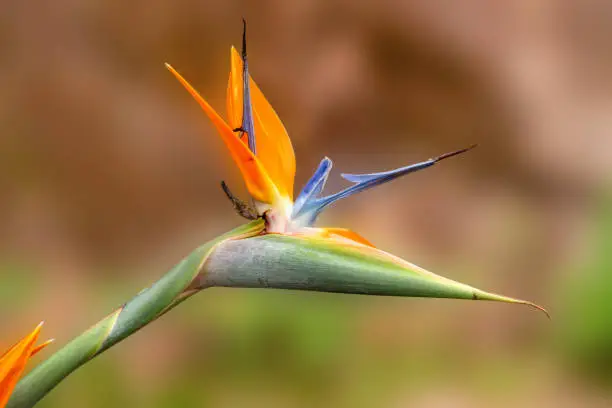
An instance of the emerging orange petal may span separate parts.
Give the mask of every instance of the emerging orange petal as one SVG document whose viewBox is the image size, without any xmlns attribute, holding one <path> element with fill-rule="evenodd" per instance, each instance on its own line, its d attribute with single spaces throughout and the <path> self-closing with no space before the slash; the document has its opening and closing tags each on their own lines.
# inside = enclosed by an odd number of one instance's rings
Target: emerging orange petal
<svg viewBox="0 0 612 408">
<path fill-rule="evenodd" d="M 362 245 L 376 249 L 376 247 L 368 240 L 359 234 L 351 230 L 343 228 L 323 228 L 303 227 L 296 231 L 285 233 L 285 235 L 290 235 L 310 237 L 315 237 L 329 239 L 335 239 L 339 242 L 343 242 L 351 245 L 356 243 Z"/>
<path fill-rule="evenodd" d="M 249 81 L 251 93 L 254 128 L 255 132 L 257 156 L 263 165 L 282 196 L 293 199 L 293 189 L 296 165 L 294 151 L 288 134 L 280 119 L 257 85 L 250 76 Z M 230 126 L 234 129 L 242 126 L 243 98 L 243 61 L 236 49 L 231 47 L 231 67 L 227 95 L 227 107 Z"/>
<path fill-rule="evenodd" d="M 54 339 L 49 339 L 43 343 L 33 348 L 30 354 L 30 357 L 33 357 L 49 345 L 55 341 Z"/>
<path fill-rule="evenodd" d="M 250 194 L 257 200 L 266 203 L 272 203 L 277 201 L 278 197 L 278 191 L 269 176 L 261 162 L 253 154 L 249 149 L 246 143 L 241 140 L 218 114 L 200 95 L 174 68 L 167 64 L 165 65 L 168 69 L 197 101 L 213 123 L 229 150 L 234 161 L 239 168 Z"/>
<path fill-rule="evenodd" d="M 11 394 L 16 384 L 24 370 L 29 358 L 50 343 L 49 341 L 39 346 L 34 346 L 39 336 L 42 326 L 42 322 L 34 330 L 34 331 L 13 346 L 0 357 L 0 407 L 4 407 L 8 401 Z"/>
<path fill-rule="evenodd" d="M 364 245 L 375 248 L 373 244 L 365 238 L 359 234 L 351 230 L 343 228 L 319 228 L 323 231 L 323 235 L 329 237 L 333 237 L 334 235 L 339 236 Z"/>
</svg>

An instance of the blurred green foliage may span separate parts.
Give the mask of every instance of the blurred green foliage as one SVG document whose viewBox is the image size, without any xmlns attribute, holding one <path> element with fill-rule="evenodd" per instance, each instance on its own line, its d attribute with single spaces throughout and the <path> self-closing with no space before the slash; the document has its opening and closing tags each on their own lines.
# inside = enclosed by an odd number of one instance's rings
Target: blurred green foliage
<svg viewBox="0 0 612 408">
<path fill-rule="evenodd" d="M 559 341 L 562 347 L 562 353 L 577 370 L 592 379 L 608 382 L 612 380 L 612 197 L 607 197 L 600 202 L 600 208 L 592 213 L 596 216 L 593 221 L 594 233 L 590 247 L 589 262 L 581 266 L 574 267 L 575 274 L 564 282 L 562 324 L 560 324 Z"/>
</svg>

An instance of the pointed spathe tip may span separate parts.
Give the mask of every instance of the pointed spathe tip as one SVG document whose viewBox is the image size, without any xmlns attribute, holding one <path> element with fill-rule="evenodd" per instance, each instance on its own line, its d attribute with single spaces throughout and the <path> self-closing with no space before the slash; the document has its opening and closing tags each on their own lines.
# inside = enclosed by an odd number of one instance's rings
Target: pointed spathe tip
<svg viewBox="0 0 612 408">
<path fill-rule="evenodd" d="M 529 306 L 540 311 L 545 314 L 548 319 L 551 320 L 551 317 L 548 311 L 543 307 L 539 305 L 532 302 L 521 300 L 513 299 L 513 303 L 521 304 Z"/>
<path fill-rule="evenodd" d="M 531 302 L 524 302 L 524 304 L 525 304 L 543 312 L 550 321 L 551 319 L 551 317 L 548 311 L 543 307 Z"/>
<path fill-rule="evenodd" d="M 532 302 L 528 301 L 504 296 L 486 292 L 478 291 L 473 291 L 473 300 L 485 300 L 502 302 L 507 303 L 521 304 L 529 306 L 540 311 L 545 314 L 548 319 L 551 319 L 549 312 L 543 307 Z"/>
</svg>

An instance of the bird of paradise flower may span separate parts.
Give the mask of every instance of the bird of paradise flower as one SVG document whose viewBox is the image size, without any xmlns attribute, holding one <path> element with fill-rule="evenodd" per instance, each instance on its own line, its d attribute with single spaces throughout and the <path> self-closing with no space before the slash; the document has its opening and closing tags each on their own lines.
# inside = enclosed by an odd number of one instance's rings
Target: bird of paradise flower
<svg viewBox="0 0 612 408">
<path fill-rule="evenodd" d="M 183 76 L 169 64 L 165 64 L 168 69 L 196 100 L 212 122 L 228 149 L 243 178 L 252 200 L 250 205 L 236 198 L 223 182 L 223 188 L 239 214 L 250 219 L 260 217 L 265 220 L 265 233 L 325 239 L 340 244 L 361 246 L 364 253 L 405 266 L 430 283 L 435 282 L 441 285 L 434 287 L 429 295 L 444 297 L 442 286 L 455 282 L 441 277 L 376 248 L 371 242 L 354 231 L 343 228 L 322 228 L 313 226 L 318 216 L 326 208 L 340 200 L 414 172 L 428 168 L 443 160 L 471 150 L 475 145 L 435 157 L 425 161 L 388 171 L 366 174 L 341 174 L 343 178 L 354 184 L 349 187 L 332 195 L 322 196 L 323 189 L 332 169 L 332 160 L 325 157 L 294 201 L 293 192 L 296 163 L 291 141 L 283 124 L 249 73 L 246 43 L 246 25 L 245 21 L 241 55 L 235 48 L 231 48 L 231 65 L 227 90 L 227 122 L 223 119 Z M 457 297 L 528 304 L 547 313 L 544 309 L 530 302 L 487 293 L 459 283 L 463 293 L 448 293 L 448 297 Z M 414 296 L 429 296 L 425 291 Z M 455 290 L 460 286 L 451 285 Z"/>
<path fill-rule="evenodd" d="M 339 228 L 313 228 L 314 223 L 322 210 L 334 203 L 357 193 L 388 182 L 405 175 L 429 167 L 442 160 L 468 151 L 475 145 L 415 164 L 384 172 L 368 174 L 341 174 L 354 185 L 332 195 L 320 197 L 332 169 L 333 161 L 325 156 L 294 202 L 293 192 L 296 162 L 291 141 L 285 128 L 274 110 L 249 74 L 246 47 L 246 24 L 241 56 L 233 46 L 231 52 L 231 67 L 227 92 L 227 108 L 228 122 L 224 120 L 170 64 L 165 65 L 197 101 L 216 127 L 241 172 L 256 208 L 246 208 L 247 204 L 235 198 L 223 182 L 224 189 L 241 214 L 249 218 L 264 217 L 267 233 L 300 234 L 329 237 L 341 237 L 371 246 L 370 242 L 353 231 Z"/>
<path fill-rule="evenodd" d="M 33 331 L 7 350 L 5 353 L 0 356 L 0 408 L 3 408 L 7 403 L 13 390 L 24 370 L 29 359 L 50 344 L 53 340 L 49 340 L 39 345 L 36 345 L 43 323 L 40 323 Z"/>
</svg>

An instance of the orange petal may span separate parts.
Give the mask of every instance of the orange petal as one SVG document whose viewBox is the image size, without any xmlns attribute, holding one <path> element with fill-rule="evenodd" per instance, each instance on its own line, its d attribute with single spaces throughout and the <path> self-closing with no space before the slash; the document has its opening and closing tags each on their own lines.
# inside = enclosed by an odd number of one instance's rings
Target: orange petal
<svg viewBox="0 0 612 408">
<path fill-rule="evenodd" d="M 42 326 L 42 322 L 34 330 L 34 331 L 8 350 L 0 359 L 0 408 L 5 406 L 17 382 L 24 370 L 27 362 L 35 349 L 35 343 L 39 336 Z"/>
<path fill-rule="evenodd" d="M 228 82 L 227 95 L 226 99 L 228 120 L 229 124 L 232 129 L 240 128 L 242 125 L 243 103 L 243 92 L 242 69 L 242 60 L 233 46 L 231 49 L 231 68 Z"/>
<path fill-rule="evenodd" d="M 55 341 L 54 339 L 50 339 L 45 342 L 33 348 L 30 354 L 30 357 L 33 357 L 49 345 Z"/>
<path fill-rule="evenodd" d="M 170 64 L 165 64 L 168 69 L 197 101 L 213 123 L 227 146 L 234 161 L 239 168 L 250 194 L 257 200 L 266 203 L 274 203 L 278 198 L 278 192 L 268 174 L 259 160 L 255 157 L 246 144 L 237 136 L 223 119 L 218 114 L 200 95 Z"/>
<path fill-rule="evenodd" d="M 327 236 L 331 236 L 336 235 L 367 246 L 375 248 L 373 244 L 365 238 L 357 233 L 351 230 L 343 228 L 320 228 Z"/>
<path fill-rule="evenodd" d="M 257 156 L 265 168 L 281 195 L 293 199 L 293 187 L 296 167 L 295 156 L 291 141 L 285 128 L 278 116 L 257 85 L 250 76 L 249 83 L 251 91 L 253 118 L 256 140 L 256 146 Z M 236 49 L 231 47 L 231 68 L 228 89 L 228 98 L 227 105 L 231 128 L 241 127 L 242 123 L 243 98 L 242 77 L 243 61 Z"/>
</svg>

